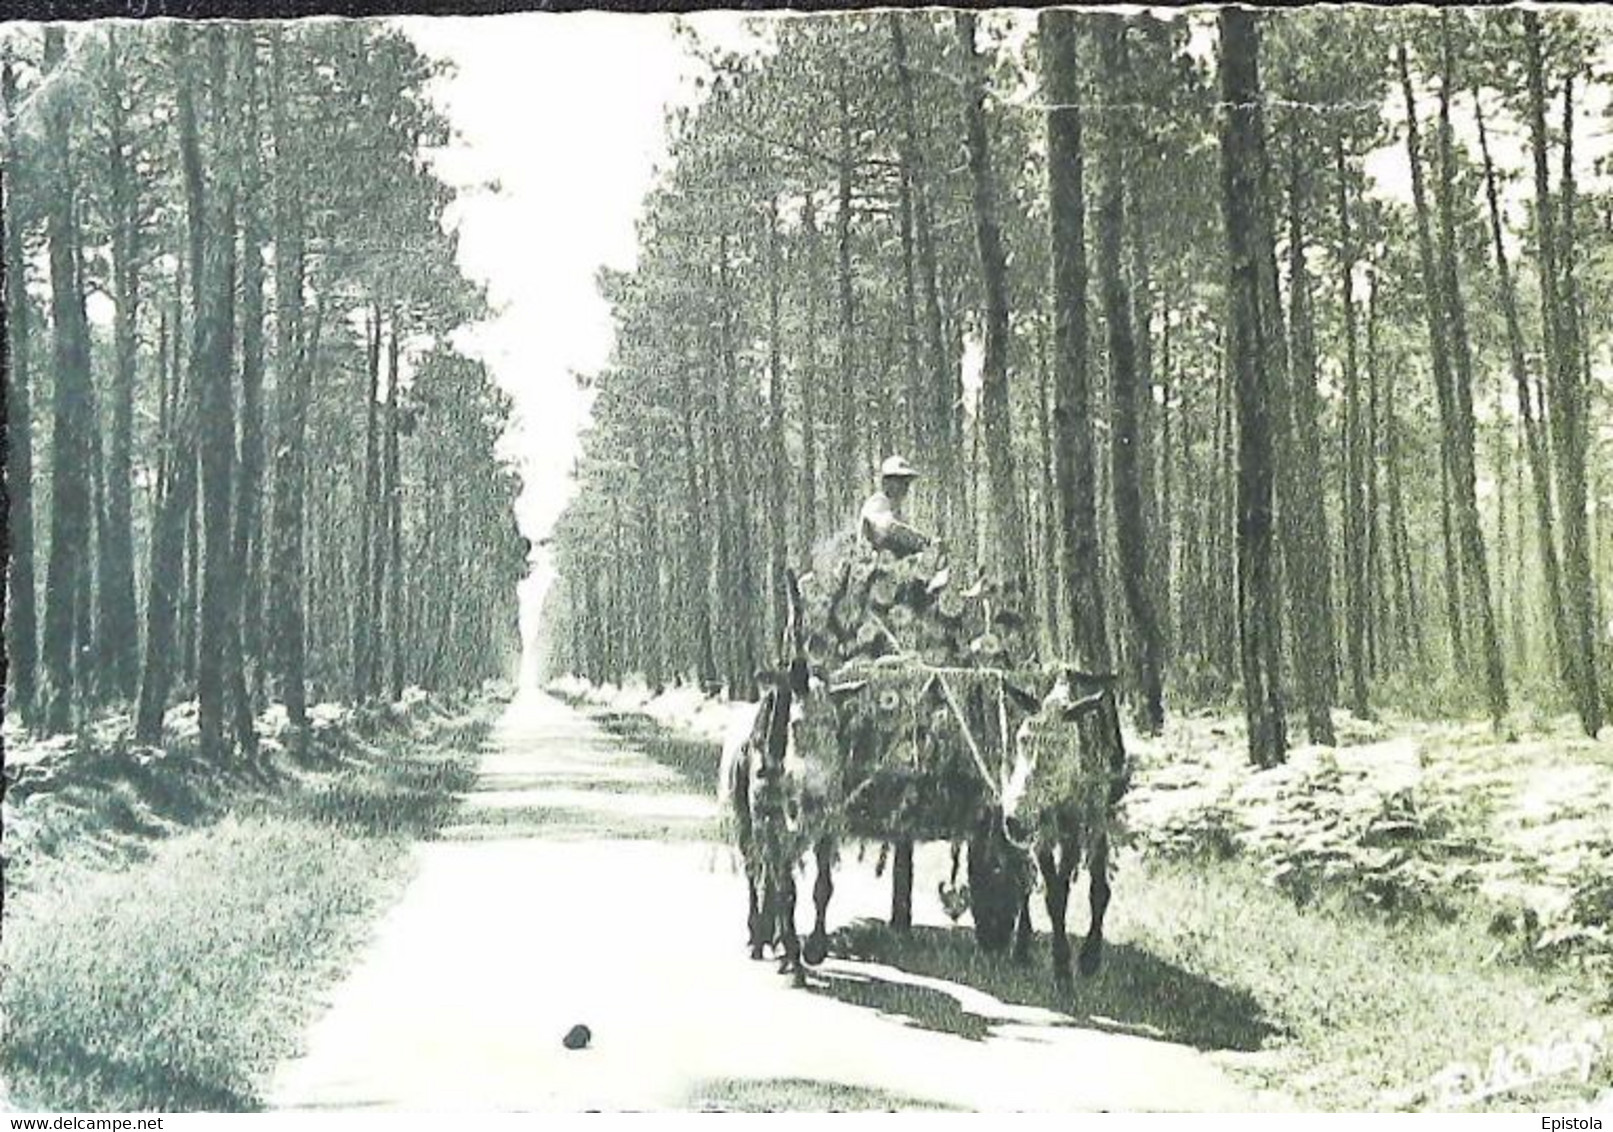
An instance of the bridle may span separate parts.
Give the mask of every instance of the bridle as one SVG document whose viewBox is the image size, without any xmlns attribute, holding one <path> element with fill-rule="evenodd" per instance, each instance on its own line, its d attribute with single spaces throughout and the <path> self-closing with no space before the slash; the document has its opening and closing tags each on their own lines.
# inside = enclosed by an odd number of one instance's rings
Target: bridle
<svg viewBox="0 0 1613 1132">
<path fill-rule="evenodd" d="M 1076 722 L 1082 717 L 1102 710 L 1111 693 L 1109 687 L 1104 687 L 1073 702 L 1059 706 L 1060 713 L 1065 721 Z M 1004 804 L 1006 793 L 1006 781 L 1003 789 L 996 792 L 999 811 L 1002 815 L 1000 825 L 1005 840 L 1017 849 L 1028 852 L 1033 848 L 1035 837 L 1034 826 L 1025 826 L 1029 831 L 1023 840 L 1014 836 Z M 1000 725 L 1006 738 L 1006 709 L 1000 685 L 998 707 Z M 1005 774 L 1008 766 L 1005 760 L 1004 767 Z M 1025 724 L 1020 726 L 1023 733 Z"/>
</svg>

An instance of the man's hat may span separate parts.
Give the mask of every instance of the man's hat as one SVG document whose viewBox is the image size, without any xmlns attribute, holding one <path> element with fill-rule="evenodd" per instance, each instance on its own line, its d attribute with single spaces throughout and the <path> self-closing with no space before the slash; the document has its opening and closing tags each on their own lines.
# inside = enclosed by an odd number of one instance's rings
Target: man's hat
<svg viewBox="0 0 1613 1132">
<path fill-rule="evenodd" d="M 910 479 L 919 477 L 919 472 L 915 469 L 900 455 L 892 455 L 885 460 L 881 467 L 881 478 L 905 478 Z"/>
</svg>

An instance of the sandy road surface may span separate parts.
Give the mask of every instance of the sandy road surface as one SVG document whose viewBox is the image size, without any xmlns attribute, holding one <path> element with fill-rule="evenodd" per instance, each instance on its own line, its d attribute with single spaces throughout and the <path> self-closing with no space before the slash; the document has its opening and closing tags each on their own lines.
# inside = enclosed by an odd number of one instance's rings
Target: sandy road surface
<svg viewBox="0 0 1613 1132">
<path fill-rule="evenodd" d="M 280 1067 L 269 1089 L 270 1107 L 293 1109 L 569 1110 L 698 1108 L 740 1095 L 748 1105 L 806 1103 L 839 1107 L 935 1105 L 991 1110 L 1239 1109 L 1253 1105 L 1208 1057 L 1188 1047 L 1081 1026 L 1060 1013 L 1004 1003 L 972 987 L 851 960 L 831 959 L 814 975 L 814 991 L 793 990 L 770 962 L 750 962 L 744 946 L 744 894 L 727 851 L 713 845 L 714 801 L 694 794 L 682 779 L 557 700 L 532 692 L 512 703 L 482 758 L 478 783 L 440 839 L 417 846 L 419 871 L 402 899 L 378 925 L 373 942 L 308 1035 L 305 1055 Z M 830 927 L 884 911 L 889 892 L 867 866 L 840 869 Z M 920 1019 L 869 1005 L 917 997 L 935 1005 Z M 577 1021 L 595 1033 L 592 1048 L 571 1053 L 559 1039 Z M 914 916 L 921 922 L 946 923 L 933 897 L 920 891 Z"/>
</svg>

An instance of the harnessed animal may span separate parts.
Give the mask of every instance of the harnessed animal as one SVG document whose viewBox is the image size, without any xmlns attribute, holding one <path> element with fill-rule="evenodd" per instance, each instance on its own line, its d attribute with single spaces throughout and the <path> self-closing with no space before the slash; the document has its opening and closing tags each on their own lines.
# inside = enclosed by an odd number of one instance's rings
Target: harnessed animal
<svg viewBox="0 0 1613 1132">
<path fill-rule="evenodd" d="M 791 656 L 782 670 L 757 673 L 757 682 L 765 688 L 748 731 L 731 737 L 723 752 L 719 776 L 719 806 L 744 862 L 747 882 L 749 941 L 752 958 L 761 959 L 768 944 L 782 948 L 781 973 L 791 973 L 798 985 L 805 985 L 805 965 L 815 965 L 828 955 L 827 908 L 833 892 L 832 870 L 837 856 L 841 800 L 840 769 L 832 764 L 832 749 L 803 740 L 802 731 L 811 725 L 832 726 L 833 698 L 856 689 L 830 689 L 807 663 L 800 619 L 800 596 L 795 574 L 786 573 L 790 615 L 784 638 Z M 810 848 L 818 868 L 813 890 L 815 924 L 803 948 L 795 927 L 796 886 L 795 869 Z"/>
<path fill-rule="evenodd" d="M 969 902 L 981 948 L 991 954 L 1012 946 L 1016 960 L 1028 959 L 1033 932 L 1029 908 L 1035 870 L 1041 874 L 1052 931 L 1053 970 L 1060 987 L 1070 982 L 1071 955 L 1066 920 L 1070 890 L 1083 863 L 1089 869 L 1091 922 L 1079 956 L 1080 973 L 1093 975 L 1101 963 L 1104 919 L 1111 894 L 1109 872 L 1109 832 L 1115 806 L 1126 788 L 1126 764 L 1112 677 L 1063 668 L 1057 672 L 942 668 L 911 663 L 891 667 L 920 681 L 915 717 L 931 719 L 929 743 L 965 753 L 977 788 L 974 816 L 967 822 Z M 867 725 L 851 740 L 870 745 L 892 742 L 892 730 L 871 736 Z M 877 672 L 883 661 L 863 670 Z"/>
<path fill-rule="evenodd" d="M 1101 964 L 1104 919 L 1111 895 L 1109 834 L 1112 813 L 1127 787 L 1127 768 L 1113 688 L 1115 678 L 1065 669 L 1042 703 L 1042 712 L 1025 720 L 1014 735 L 1012 763 L 1005 765 L 1001 796 L 1003 830 L 1009 843 L 1032 853 L 1043 881 L 1045 902 L 1052 928 L 1052 955 L 1055 980 L 1063 988 L 1071 981 L 1066 915 L 1071 890 L 1083 861 L 1088 869 L 1090 923 L 1079 953 L 1078 968 L 1083 977 L 1095 974 Z M 1016 955 L 1027 954 L 1030 934 L 1028 891 L 1016 927 Z"/>
<path fill-rule="evenodd" d="M 1031 860 L 1041 873 L 1051 925 L 1054 975 L 1061 987 L 1070 981 L 1070 949 L 1065 922 L 1070 890 L 1082 863 L 1089 869 L 1091 922 L 1078 959 L 1082 975 L 1094 974 L 1101 959 L 1104 916 L 1110 899 L 1108 819 L 1124 788 L 1125 763 L 1111 678 L 1064 670 L 1042 696 L 1023 690 L 1005 673 L 967 672 L 973 682 L 961 698 L 951 689 L 948 670 L 915 667 L 925 681 L 918 700 L 940 713 L 950 709 L 962 734 L 942 741 L 963 744 L 974 764 L 978 800 L 971 804 L 969 870 L 977 935 L 986 951 L 1002 951 L 1013 938 L 1015 958 L 1028 958 L 1032 933 L 1030 917 Z M 746 866 L 750 954 L 759 960 L 769 944 L 781 948 L 781 970 L 804 986 L 806 969 L 828 955 L 827 908 L 833 894 L 833 872 L 849 806 L 873 783 L 867 753 L 889 747 L 891 734 L 870 724 L 880 713 L 861 712 L 860 722 L 848 728 L 837 708 L 869 687 L 866 678 L 832 686 L 807 663 L 797 579 L 791 572 L 786 576 L 790 615 L 784 640 L 788 656 L 783 669 L 756 674 L 765 690 L 747 729 L 732 735 L 724 750 L 719 777 L 720 806 Z M 795 928 L 796 870 L 809 849 L 815 856 L 814 925 L 803 946 Z M 975 736 L 995 736 L 982 750 Z M 982 694 L 993 678 L 997 695 Z"/>
</svg>

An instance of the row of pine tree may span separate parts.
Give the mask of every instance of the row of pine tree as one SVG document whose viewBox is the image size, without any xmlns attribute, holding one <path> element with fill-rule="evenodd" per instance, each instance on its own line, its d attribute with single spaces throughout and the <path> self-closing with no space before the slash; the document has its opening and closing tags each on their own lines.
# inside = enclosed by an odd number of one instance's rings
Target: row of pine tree
<svg viewBox="0 0 1613 1132">
<path fill-rule="evenodd" d="M 637 267 L 602 281 L 619 329 L 611 363 L 593 378 L 594 410 L 573 500 L 554 536 L 560 579 L 545 609 L 548 666 L 602 680 L 692 681 L 745 697 L 780 628 L 779 575 L 849 528 L 882 456 L 899 450 L 922 468 L 914 516 L 943 535 L 955 561 L 995 572 L 1037 613 L 1044 655 L 1120 671 L 1140 726 L 1157 731 L 1168 704 L 1242 703 L 1255 762 L 1281 760 L 1297 716 L 1312 741 L 1332 742 L 1335 706 L 1366 716 L 1384 706 L 1486 713 L 1499 724 L 1522 702 L 1573 711 L 1592 735 L 1605 715 L 1600 624 L 1613 527 L 1600 520 L 1609 467 L 1599 438 L 1605 415 L 1596 365 L 1613 281 L 1613 197 L 1586 178 L 1575 149 L 1603 130 L 1605 18 L 1591 11 L 1331 9 L 1257 12 L 852 13 L 758 22 L 762 51 L 707 54 L 706 97 L 668 120 L 671 160 L 643 206 Z"/>
<path fill-rule="evenodd" d="M 458 689 L 509 672 L 516 643 L 515 586 L 527 566 L 513 511 L 517 480 L 494 454 L 510 408 L 484 367 L 452 350 L 449 332 L 485 311 L 484 296 L 460 275 L 443 215 L 453 195 L 433 174 L 424 154 L 449 140 L 447 125 L 426 94 L 437 68 L 394 29 L 360 22 L 266 25 L 169 23 L 12 27 L 3 34 L 8 575 L 6 622 L 8 719 L 51 734 L 126 711 L 140 743 L 161 742 L 165 711 L 179 699 L 196 699 L 203 746 L 219 751 L 254 747 L 254 717 L 274 701 L 302 728 L 312 700 L 398 699 L 406 684 Z"/>
</svg>

